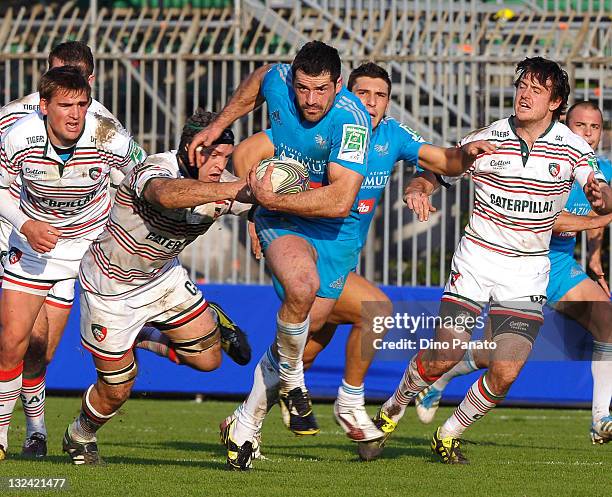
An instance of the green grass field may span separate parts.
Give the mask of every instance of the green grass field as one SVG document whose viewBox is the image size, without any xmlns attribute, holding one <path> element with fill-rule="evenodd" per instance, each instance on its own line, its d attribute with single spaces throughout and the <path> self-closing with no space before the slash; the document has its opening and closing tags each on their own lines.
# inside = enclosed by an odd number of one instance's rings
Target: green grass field
<svg viewBox="0 0 612 497">
<path fill-rule="evenodd" d="M 14 414 L 10 435 L 9 459 L 0 463 L 1 496 L 53 495 L 60 496 L 234 496 L 351 496 L 498 496 L 612 496 L 612 445 L 592 446 L 587 434 L 591 414 L 584 410 L 496 409 L 469 431 L 465 451 L 472 465 L 458 467 L 439 464 L 430 457 L 429 440 L 435 427 L 419 424 L 412 407 L 385 450 L 384 459 L 364 464 L 358 460 L 355 449 L 334 422 L 330 403 L 315 406 L 322 433 L 315 437 L 296 438 L 283 427 L 278 409 L 272 411 L 263 432 L 263 452 L 267 460 L 255 461 L 253 470 L 244 474 L 224 471 L 225 454 L 218 442 L 218 422 L 233 410 L 235 403 L 210 401 L 130 400 L 120 414 L 99 432 L 100 453 L 108 465 L 101 467 L 74 467 L 61 452 L 61 437 L 68 422 L 78 413 L 80 402 L 77 398 L 50 398 L 47 402 L 47 422 L 50 436 L 49 457 L 37 463 L 18 458 L 24 431 L 23 414 L 19 407 Z M 69 490 L 8 490 L 7 477 L 49 478 L 64 477 L 68 479 Z M 437 419 L 444 419 L 452 410 L 442 407 Z"/>
</svg>

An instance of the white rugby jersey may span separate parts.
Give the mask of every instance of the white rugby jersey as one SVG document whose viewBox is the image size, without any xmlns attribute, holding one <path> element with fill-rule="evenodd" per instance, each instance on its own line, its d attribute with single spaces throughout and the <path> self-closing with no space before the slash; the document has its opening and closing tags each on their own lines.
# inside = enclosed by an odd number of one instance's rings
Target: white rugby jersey
<svg viewBox="0 0 612 497">
<path fill-rule="evenodd" d="M 109 297 L 117 297 L 149 283 L 179 263 L 177 257 L 186 246 L 208 230 L 218 217 L 226 213 L 239 214 L 246 212 L 252 205 L 227 200 L 209 203 L 193 208 L 166 209 L 146 201 L 143 194 L 146 184 L 153 178 L 182 178 L 175 153 L 171 151 L 150 156 L 146 161 L 128 174 L 118 189 L 108 222 L 104 230 L 88 249 L 82 260 L 79 277 L 81 287 L 93 293 Z M 224 183 L 238 179 L 225 170 L 220 180 Z"/>
<path fill-rule="evenodd" d="M 39 110 L 40 94 L 36 92 L 12 101 L 0 108 L 0 139 L 9 128 L 19 119 L 23 117 Z M 108 109 L 97 100 L 92 99 L 88 111 L 95 114 L 99 114 L 115 121 L 118 126 L 122 128 L 122 125 Z M 17 177 L 15 181 L 10 188 L 10 192 L 17 203 L 19 202 L 21 183 L 21 178 Z M 124 177 L 120 172 L 111 173 L 111 183 L 118 185 Z"/>
<path fill-rule="evenodd" d="M 9 188 L 20 175 L 23 184 L 20 194 L 20 209 L 29 217 L 36 220 L 47 222 L 60 230 L 62 238 L 76 238 L 95 235 L 105 223 L 110 209 L 110 198 L 108 190 L 110 171 L 116 169 L 126 173 L 147 157 L 142 149 L 115 120 L 90 112 L 86 114 L 84 130 L 76 144 L 73 155 L 64 163 L 59 157 L 48 139 L 43 115 L 37 111 L 18 119 L 3 136 L 0 146 L 0 188 Z"/>
<path fill-rule="evenodd" d="M 524 141 L 518 137 L 511 118 L 505 118 L 470 134 L 461 141 L 460 145 L 479 140 L 486 140 L 493 143 L 498 147 L 494 152 L 479 156 L 466 174 L 470 174 L 475 187 L 473 212 L 463 234 L 467 239 L 490 250 L 509 256 L 542 256 L 548 254 L 552 228 L 558 215 L 564 207 L 574 179 L 583 187 L 590 173 L 594 171 L 603 179 L 596 166 L 596 157 L 586 141 L 573 133 L 563 124 L 555 122 L 536 140 L 530 152 Z M 460 177 L 438 176 L 439 180 L 446 186 L 458 181 Z"/>
</svg>

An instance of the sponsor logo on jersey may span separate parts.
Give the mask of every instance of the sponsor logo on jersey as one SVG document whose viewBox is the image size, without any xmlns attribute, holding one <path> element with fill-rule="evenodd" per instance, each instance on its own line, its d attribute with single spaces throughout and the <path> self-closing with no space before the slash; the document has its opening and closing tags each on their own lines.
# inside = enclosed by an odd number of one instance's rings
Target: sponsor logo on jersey
<svg viewBox="0 0 612 497">
<path fill-rule="evenodd" d="M 510 166 L 511 162 L 510 160 L 498 160 L 492 159 L 490 162 L 491 167 L 495 170 L 501 170 L 505 168 L 506 166 Z"/>
<path fill-rule="evenodd" d="M 362 164 L 364 163 L 367 150 L 368 134 L 368 130 L 366 127 L 354 124 L 344 124 L 340 150 L 337 158 L 340 160 Z"/>
<path fill-rule="evenodd" d="M 373 188 L 381 188 L 385 187 L 389 179 L 389 174 L 385 174 L 381 172 L 377 173 L 373 172 L 364 179 L 362 183 L 362 189 Z"/>
<path fill-rule="evenodd" d="M 558 141 L 563 141 L 563 138 L 565 138 L 561 135 L 556 135 L 555 140 Z"/>
<path fill-rule="evenodd" d="M 8 253 L 8 251 L 1 251 L 0 254 L 0 265 L 4 266 L 6 262 Z"/>
<path fill-rule="evenodd" d="M 23 174 L 26 179 L 36 179 L 41 177 L 46 176 L 47 172 L 44 170 L 26 166 L 24 166 L 23 169 Z"/>
<path fill-rule="evenodd" d="M 174 240 L 155 233 L 149 233 L 146 237 L 146 239 L 158 244 L 170 250 L 174 250 L 181 249 L 187 244 L 187 240 Z"/>
<path fill-rule="evenodd" d="M 327 140 L 325 140 L 321 134 L 317 134 L 315 137 L 315 142 L 319 148 L 324 149 L 327 147 Z"/>
<path fill-rule="evenodd" d="M 560 165 L 557 163 L 549 163 L 548 168 L 549 166 L 549 171 L 552 177 L 557 177 L 560 171 Z"/>
<path fill-rule="evenodd" d="M 588 164 L 595 173 L 599 173 L 600 171 L 597 160 L 595 157 L 590 157 L 586 160 Z"/>
<path fill-rule="evenodd" d="M 26 142 L 29 144 L 33 144 L 40 143 L 45 141 L 45 137 L 43 136 L 34 136 L 32 137 L 26 137 Z"/>
<path fill-rule="evenodd" d="M 39 105 L 37 104 L 24 104 L 23 106 L 24 110 L 29 111 L 35 111 L 39 110 Z"/>
<path fill-rule="evenodd" d="M 272 112 L 271 113 L 271 120 L 278 124 L 281 124 L 280 111 L 276 110 Z"/>
<path fill-rule="evenodd" d="M 92 334 L 93 334 L 96 341 L 101 342 L 106 338 L 107 334 L 107 328 L 101 325 L 96 324 L 92 324 L 91 326 Z"/>
<path fill-rule="evenodd" d="M 374 147 L 375 151 L 380 155 L 378 156 L 384 156 L 388 155 L 389 148 L 389 144 L 387 141 L 384 145 L 378 144 L 377 143 Z"/>
<path fill-rule="evenodd" d="M 554 201 L 539 201 L 529 200 L 513 199 L 491 194 L 490 197 L 490 201 L 492 205 L 497 206 L 509 211 L 520 212 L 525 212 L 535 214 L 547 213 L 553 211 Z"/>
<path fill-rule="evenodd" d="M 89 169 L 89 176 L 92 180 L 96 181 L 95 180 L 99 179 L 102 173 L 102 168 L 100 167 L 94 167 Z"/>
<path fill-rule="evenodd" d="M 491 130 L 491 135 L 495 137 L 502 138 L 504 138 L 509 137 L 510 133 L 509 131 L 501 131 L 497 130 L 493 129 L 495 130 Z"/>
<path fill-rule="evenodd" d="M 509 327 L 510 329 L 515 331 L 524 332 L 528 330 L 530 325 L 526 322 L 522 321 L 514 321 L 514 320 L 509 322 Z"/>
<path fill-rule="evenodd" d="M 368 214 L 374 210 L 375 201 L 374 197 L 370 199 L 363 199 L 359 201 L 358 206 L 358 210 L 359 214 Z"/>
<path fill-rule="evenodd" d="M 451 286 L 455 286 L 458 279 L 461 277 L 461 273 L 455 270 L 451 270 L 450 277 L 450 282 Z"/>
<path fill-rule="evenodd" d="M 8 260 L 10 264 L 14 264 L 18 263 L 21 258 L 23 254 L 21 250 L 17 249 L 18 248 L 11 247 L 8 253 Z"/>
</svg>

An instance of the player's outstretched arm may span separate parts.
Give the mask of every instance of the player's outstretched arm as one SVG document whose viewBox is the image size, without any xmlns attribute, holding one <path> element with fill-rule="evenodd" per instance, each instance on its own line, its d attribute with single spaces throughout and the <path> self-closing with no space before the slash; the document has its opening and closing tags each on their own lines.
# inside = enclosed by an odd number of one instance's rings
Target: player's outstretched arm
<svg viewBox="0 0 612 497">
<path fill-rule="evenodd" d="M 267 64 L 253 71 L 240 85 L 229 101 L 211 124 L 194 136 L 188 150 L 189 159 L 191 164 L 196 164 L 196 160 L 200 161 L 204 160 L 196 153 L 196 149 L 201 146 L 205 148 L 209 146 L 220 136 L 224 129 L 230 127 L 233 122 L 252 111 L 263 103 L 263 99 L 260 93 L 262 82 L 271 65 Z"/>
<path fill-rule="evenodd" d="M 430 199 L 431 195 L 441 186 L 434 174 L 429 171 L 422 171 L 415 174 L 410 180 L 405 190 L 403 200 L 407 204 L 408 208 L 414 211 L 419 221 L 427 221 L 429 217 L 429 213 L 436 212 L 436 208 L 432 206 Z"/>
<path fill-rule="evenodd" d="M 241 142 L 234 150 L 232 154 L 232 159 L 234 174 L 241 178 L 246 178 L 251 168 L 263 160 L 274 156 L 274 146 L 266 133 L 262 131 L 251 136 Z"/>
<path fill-rule="evenodd" d="M 588 216 L 584 216 L 572 214 L 566 211 L 562 211 L 555 222 L 553 228 L 553 232 L 557 233 L 566 232 L 577 232 L 601 228 L 607 226 L 612 220 L 612 214 L 600 216 L 591 212 Z"/>
<path fill-rule="evenodd" d="M 485 140 L 478 140 L 466 144 L 461 147 L 454 147 L 444 148 L 428 144 L 424 144 L 419 150 L 419 166 L 434 173 L 449 176 L 458 176 L 462 174 L 472 165 L 474 161 L 479 155 L 495 151 L 496 146 Z"/>
<path fill-rule="evenodd" d="M 329 184 L 318 188 L 295 194 L 277 194 L 272 191 L 271 175 L 274 167 L 268 167 L 264 176 L 259 181 L 253 168 L 249 174 L 248 183 L 257 202 L 262 206 L 270 210 L 284 212 L 301 216 L 311 217 L 335 218 L 348 216 L 361 186 L 363 175 L 330 161 L 328 168 Z"/>
<path fill-rule="evenodd" d="M 230 182 L 217 183 L 213 182 L 204 182 L 197 180 L 185 179 L 154 178 L 149 181 L 146 186 L 143 194 L 145 199 L 151 203 L 167 209 L 196 207 L 211 202 L 226 200 L 233 200 L 247 189 L 245 180 Z"/>
</svg>

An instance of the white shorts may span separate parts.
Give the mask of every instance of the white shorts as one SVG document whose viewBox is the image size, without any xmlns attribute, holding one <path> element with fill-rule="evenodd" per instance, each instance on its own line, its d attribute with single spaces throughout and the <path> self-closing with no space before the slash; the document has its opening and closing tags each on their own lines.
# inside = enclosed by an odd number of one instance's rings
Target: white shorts
<svg viewBox="0 0 612 497">
<path fill-rule="evenodd" d="M 55 307 L 66 309 L 70 309 L 74 299 L 74 295 L 75 277 L 59 281 L 52 286 L 47 295 L 46 303 Z M 13 226 L 0 217 L 0 280 L 4 275 L 4 266 L 8 259 L 9 247 L 9 239 L 13 230 Z M 11 284 L 7 284 L 2 286 L 7 289 Z M 20 288 L 12 288 L 23 291 L 27 291 Z"/>
<path fill-rule="evenodd" d="M 89 238 L 73 239 L 59 239 L 54 249 L 49 252 L 43 254 L 34 251 L 23 236 L 13 230 L 9 237 L 8 244 L 9 248 L 4 265 L 4 274 L 2 284 L 2 289 L 9 289 L 46 297 L 54 285 L 60 281 L 73 280 L 65 285 L 74 287 L 74 281 L 78 276 L 79 265 L 83 256 L 93 239 Z"/>
<path fill-rule="evenodd" d="M 150 323 L 162 331 L 174 329 L 187 324 L 205 311 L 208 305 L 201 292 L 190 279 L 186 270 L 181 266 L 176 266 L 155 279 L 155 286 L 149 288 L 162 297 L 143 306 L 143 293 L 135 291 L 133 295 L 123 294 L 121 299 L 112 299 L 94 294 L 81 288 L 80 297 L 81 320 L 80 325 L 82 345 L 96 357 L 106 360 L 119 360 L 131 349 L 138 334 L 146 323 Z"/>
<path fill-rule="evenodd" d="M 444 289 L 443 301 L 459 305 L 475 313 L 479 314 L 487 303 L 491 302 L 492 308 L 520 309 L 528 314 L 532 313 L 541 319 L 542 308 L 546 300 L 546 292 L 550 269 L 550 262 L 548 256 L 520 257 L 511 257 L 494 252 L 462 238 L 454 254 L 451 264 L 451 273 Z"/>
</svg>

